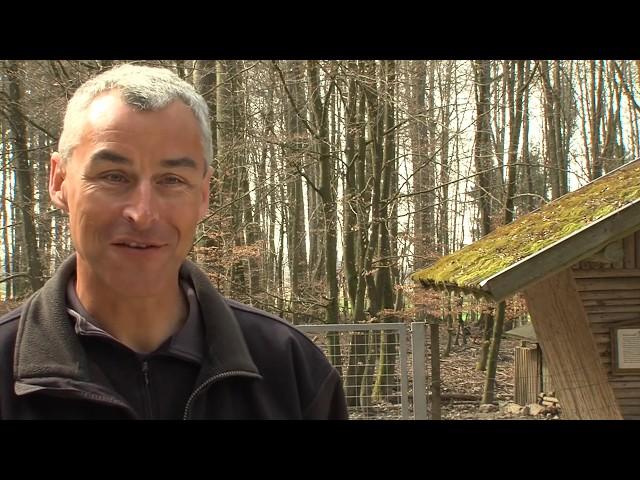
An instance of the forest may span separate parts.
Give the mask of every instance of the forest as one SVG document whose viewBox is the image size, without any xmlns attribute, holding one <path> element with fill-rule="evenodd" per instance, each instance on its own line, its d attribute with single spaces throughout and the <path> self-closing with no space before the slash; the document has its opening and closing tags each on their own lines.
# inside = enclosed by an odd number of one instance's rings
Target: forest
<svg viewBox="0 0 640 480">
<path fill-rule="evenodd" d="M 190 254 L 224 295 L 279 315 L 294 324 L 409 322 L 421 317 L 415 306 L 418 288 L 408 275 L 527 213 L 640 156 L 640 60 L 385 60 L 161 60 L 133 62 L 169 68 L 196 87 L 209 104 L 214 153 L 209 215 L 200 223 Z M 41 287 L 73 249 L 65 215 L 51 205 L 48 193 L 49 157 L 56 150 L 66 103 L 80 83 L 122 60 L 4 60 L 0 62 L 0 302 L 16 303 Z M 494 308 L 474 299 L 435 294 L 430 299 L 429 316 L 446 324 L 448 349 L 465 322 L 486 322 Z M 527 316 L 522 300 L 514 297 L 496 309 L 507 325 Z M 332 356 L 340 355 L 333 343 Z"/>
</svg>

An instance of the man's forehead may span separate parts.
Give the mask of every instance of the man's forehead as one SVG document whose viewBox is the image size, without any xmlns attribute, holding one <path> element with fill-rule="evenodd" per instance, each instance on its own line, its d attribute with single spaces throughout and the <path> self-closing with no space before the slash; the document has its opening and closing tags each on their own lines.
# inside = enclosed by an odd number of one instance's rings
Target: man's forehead
<svg viewBox="0 0 640 480">
<path fill-rule="evenodd" d="M 100 121 L 108 113 L 115 109 L 126 107 L 119 91 L 111 90 L 100 95 L 93 99 L 89 104 L 87 108 L 87 113 L 86 120 L 93 123 Z"/>
<path fill-rule="evenodd" d="M 141 109 L 131 104 L 127 103 L 121 91 L 117 89 L 113 89 L 101 93 L 91 100 L 86 109 L 86 115 L 85 120 L 92 123 L 98 122 L 106 117 L 120 112 L 123 113 L 128 112 L 149 113 L 165 111 L 170 109 L 173 111 L 181 111 L 193 117 L 196 123 L 197 119 L 193 111 L 181 99 L 177 98 L 171 101 L 161 108 L 148 109 Z"/>
</svg>

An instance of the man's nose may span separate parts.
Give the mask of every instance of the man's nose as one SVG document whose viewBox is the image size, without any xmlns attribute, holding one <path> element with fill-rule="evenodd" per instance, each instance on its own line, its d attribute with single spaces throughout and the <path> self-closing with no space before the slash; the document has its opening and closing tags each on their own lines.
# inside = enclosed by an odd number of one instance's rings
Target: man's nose
<svg viewBox="0 0 640 480">
<path fill-rule="evenodd" d="M 153 186 L 148 182 L 140 182 L 131 193 L 123 211 L 124 216 L 136 229 L 145 229 L 149 227 L 158 220 L 159 214 L 157 200 L 154 193 Z"/>
</svg>

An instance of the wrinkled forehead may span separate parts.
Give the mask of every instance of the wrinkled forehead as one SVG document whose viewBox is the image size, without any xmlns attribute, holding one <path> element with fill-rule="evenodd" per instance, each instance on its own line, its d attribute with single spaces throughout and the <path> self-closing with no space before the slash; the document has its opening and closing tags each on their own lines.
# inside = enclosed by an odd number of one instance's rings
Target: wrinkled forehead
<svg viewBox="0 0 640 480">
<path fill-rule="evenodd" d="M 164 107 L 156 110 L 142 110 L 126 103 L 117 91 L 106 93 L 95 98 L 86 108 L 82 124 L 79 145 L 83 144 L 88 147 L 93 144 L 108 143 L 114 145 L 124 142 L 151 151 L 171 152 L 176 158 L 186 156 L 180 152 L 189 152 L 188 156 L 202 163 L 205 174 L 208 166 L 205 159 L 201 132 L 197 119 L 189 107 L 180 100 L 174 100 Z"/>
</svg>

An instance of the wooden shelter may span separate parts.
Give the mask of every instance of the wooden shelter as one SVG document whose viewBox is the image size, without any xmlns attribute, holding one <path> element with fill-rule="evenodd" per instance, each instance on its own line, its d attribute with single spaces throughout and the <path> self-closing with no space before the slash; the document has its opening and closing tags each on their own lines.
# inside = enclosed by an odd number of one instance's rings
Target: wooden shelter
<svg viewBox="0 0 640 480">
<path fill-rule="evenodd" d="M 523 406 L 533 403 L 537 403 L 540 393 L 546 393 L 555 392 L 546 364 L 543 359 L 542 351 L 532 324 L 528 323 L 522 326 L 512 329 L 504 333 L 504 336 L 521 340 L 521 345 L 514 348 L 514 402 Z"/>
<path fill-rule="evenodd" d="M 519 291 L 523 292 L 548 369 L 566 418 L 587 419 L 640 419 L 640 160 L 635 160 L 582 187 L 555 200 L 507 225 L 500 227 L 476 242 L 413 274 L 412 278 L 427 288 L 461 291 L 500 301 Z"/>
</svg>

